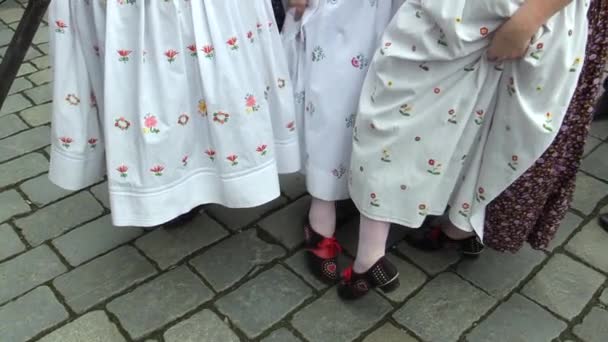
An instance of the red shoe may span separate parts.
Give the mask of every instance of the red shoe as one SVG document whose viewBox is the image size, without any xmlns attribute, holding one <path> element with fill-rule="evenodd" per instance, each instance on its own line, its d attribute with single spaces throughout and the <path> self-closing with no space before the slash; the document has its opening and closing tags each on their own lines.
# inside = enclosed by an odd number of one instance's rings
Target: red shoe
<svg viewBox="0 0 608 342">
<path fill-rule="evenodd" d="M 327 238 L 314 231 L 310 225 L 306 225 L 304 230 L 305 236 L 305 244 L 307 251 L 307 258 L 310 271 L 323 282 L 332 284 L 339 280 L 339 273 L 337 259 L 338 255 L 342 253 L 342 248 L 335 238 Z"/>
<path fill-rule="evenodd" d="M 351 266 L 344 271 L 342 275 L 342 279 L 338 287 L 338 294 L 342 299 L 347 300 L 357 299 L 365 295 L 373 288 L 378 288 L 386 293 L 392 292 L 400 286 L 399 273 L 395 266 L 385 257 L 382 257 L 366 272 L 362 274 L 355 273 Z"/>
</svg>

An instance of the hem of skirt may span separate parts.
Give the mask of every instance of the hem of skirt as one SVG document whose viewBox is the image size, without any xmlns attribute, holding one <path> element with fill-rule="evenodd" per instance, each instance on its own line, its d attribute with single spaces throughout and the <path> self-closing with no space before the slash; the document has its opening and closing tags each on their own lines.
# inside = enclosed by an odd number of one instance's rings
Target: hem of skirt
<svg viewBox="0 0 608 342">
<path fill-rule="evenodd" d="M 283 174 L 287 174 L 294 173 L 298 172 L 301 168 L 301 163 L 300 148 L 299 143 L 297 139 L 285 142 L 275 141 L 275 157 L 277 164 L 278 173 Z"/>
<path fill-rule="evenodd" d="M 207 204 L 217 204 L 231 208 L 248 208 L 260 206 L 273 200 L 280 196 L 280 190 L 276 164 L 272 162 L 265 167 L 235 178 L 223 178 L 214 173 L 198 173 L 170 187 L 151 193 L 135 193 L 122 190 L 109 190 L 112 213 L 112 222 L 114 226 L 151 227 L 158 226 L 186 213 L 199 206 Z"/>
<path fill-rule="evenodd" d="M 428 216 L 438 216 L 443 215 L 444 211 L 438 212 L 430 212 L 424 216 L 424 218 L 420 224 L 413 224 L 410 221 L 398 218 L 392 217 L 381 216 L 373 214 L 366 210 L 362 209 L 360 205 L 353 199 L 355 205 L 360 213 L 370 219 L 382 222 L 386 222 L 402 226 L 406 228 L 413 229 L 417 229 L 421 228 L 424 221 Z"/>
<path fill-rule="evenodd" d="M 61 188 L 72 191 L 77 191 L 103 180 L 105 173 L 105 162 L 104 153 L 99 149 L 95 150 L 92 154 L 84 156 L 67 153 L 56 146 L 52 144 L 50 155 L 51 155 L 49 169 L 49 180 L 53 183 Z"/>
</svg>

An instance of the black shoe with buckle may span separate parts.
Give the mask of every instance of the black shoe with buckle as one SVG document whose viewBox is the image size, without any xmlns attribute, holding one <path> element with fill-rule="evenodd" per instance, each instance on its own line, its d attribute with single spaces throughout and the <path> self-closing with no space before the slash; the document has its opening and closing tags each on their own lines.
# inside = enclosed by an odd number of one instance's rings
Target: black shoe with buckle
<svg viewBox="0 0 608 342">
<path fill-rule="evenodd" d="M 337 259 L 342 250 L 342 248 L 335 238 L 328 238 L 321 235 L 314 231 L 310 225 L 306 225 L 304 229 L 305 237 L 305 244 L 307 252 L 307 260 L 310 271 L 318 278 L 325 283 L 332 284 L 338 281 L 339 277 L 339 273 Z"/>
<path fill-rule="evenodd" d="M 449 242 L 457 243 L 459 245 L 459 249 L 465 257 L 478 257 L 483 251 L 485 247 L 477 236 L 475 236 L 461 240 L 455 240 L 451 239 L 442 231 L 440 227 L 431 228 L 420 237 L 410 236 L 406 238 L 408 244 L 417 249 L 425 251 L 436 251 L 443 248 L 446 243 Z"/>
<path fill-rule="evenodd" d="M 357 299 L 365 295 L 373 288 L 378 288 L 384 292 L 389 293 L 397 289 L 400 285 L 399 274 L 396 268 L 386 257 L 382 257 L 366 272 L 362 274 L 355 273 L 351 266 L 344 271 L 342 275 L 342 279 L 338 287 L 338 295 L 345 300 L 352 300 Z"/>
</svg>

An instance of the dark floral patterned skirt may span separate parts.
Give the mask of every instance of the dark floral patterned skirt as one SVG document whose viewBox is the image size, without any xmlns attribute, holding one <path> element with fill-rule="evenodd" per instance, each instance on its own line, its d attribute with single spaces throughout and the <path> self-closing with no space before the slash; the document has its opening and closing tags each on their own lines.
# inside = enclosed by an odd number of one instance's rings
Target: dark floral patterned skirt
<svg viewBox="0 0 608 342">
<path fill-rule="evenodd" d="M 601 86 L 602 72 L 608 56 L 608 0 L 593 0 L 588 14 L 590 31 L 585 64 L 578 86 L 558 136 L 541 158 L 523 175 L 487 207 L 484 233 L 484 244 L 499 251 L 517 252 L 527 241 L 535 249 L 545 248 L 555 235 L 571 203 L 575 185 L 575 180 L 583 154 L 585 144 L 592 120 L 597 92 Z"/>
</svg>

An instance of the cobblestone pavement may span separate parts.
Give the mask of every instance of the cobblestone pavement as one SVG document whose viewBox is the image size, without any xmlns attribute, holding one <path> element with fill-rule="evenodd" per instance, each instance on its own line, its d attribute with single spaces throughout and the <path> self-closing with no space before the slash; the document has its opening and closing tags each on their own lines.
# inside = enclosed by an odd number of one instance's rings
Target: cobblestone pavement
<svg viewBox="0 0 608 342">
<path fill-rule="evenodd" d="M 94 341 L 282 341 L 554 341 L 608 341 L 608 235 L 595 222 L 600 210 L 608 211 L 608 122 L 594 124 L 572 208 L 551 248 L 542 252 L 527 248 L 516 255 L 488 252 L 476 261 L 462 260 L 453 249 L 437 254 L 424 254 L 399 243 L 391 252 L 391 257 L 401 270 L 402 288 L 389 295 L 374 292 L 361 301 L 349 304 L 339 301 L 335 292 L 306 273 L 300 228 L 309 202 L 299 175 L 282 178 L 283 194 L 279 199 L 260 208 L 236 211 L 214 206 L 206 207 L 193 222 L 177 230 L 116 229 L 110 225 L 106 184 L 101 183 L 73 194 L 59 189 L 47 180 L 51 84 L 46 27 L 41 28 L 0 115 L 0 342 L 40 341 L 85 342 Z M 24 8 L 14 0 L 9 0 L 0 7 L 0 56 L 4 52 Z M 356 239 L 356 214 L 346 206 L 341 211 L 340 235 L 352 257 Z"/>
</svg>

